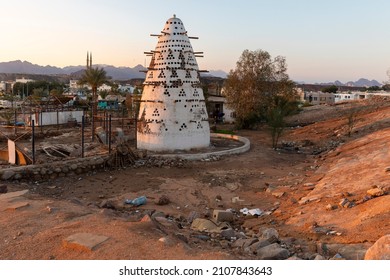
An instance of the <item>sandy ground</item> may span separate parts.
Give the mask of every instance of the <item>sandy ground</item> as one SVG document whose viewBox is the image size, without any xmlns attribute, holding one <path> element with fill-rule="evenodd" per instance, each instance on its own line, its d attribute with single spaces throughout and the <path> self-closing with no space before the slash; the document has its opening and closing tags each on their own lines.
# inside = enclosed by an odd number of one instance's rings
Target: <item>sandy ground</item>
<svg viewBox="0 0 390 280">
<path fill-rule="evenodd" d="M 108 170 L 59 179 L 47 182 L 17 182 L 7 183 L 8 193 L 28 189 L 29 193 L 11 200 L 0 200 L 0 259 L 247 259 L 255 257 L 234 249 L 219 239 L 205 241 L 197 237 L 198 233 L 190 230 L 188 221 L 193 216 L 210 217 L 213 209 L 227 209 L 258 208 L 271 214 L 258 217 L 237 217 L 233 226 L 249 235 L 258 233 L 261 228 L 270 227 L 277 229 L 282 238 L 301 259 L 318 252 L 318 244 L 356 244 L 365 249 L 390 230 L 388 207 L 390 196 L 385 195 L 365 200 L 368 190 L 375 186 L 383 188 L 386 195 L 389 185 L 390 148 L 390 107 L 385 104 L 364 104 L 363 110 L 359 114 L 351 138 L 346 135 L 347 105 L 312 108 L 288 120 L 293 127 L 286 130 L 282 138 L 284 149 L 272 150 L 269 132 L 265 126 L 253 131 L 242 130 L 237 133 L 251 140 L 251 151 L 241 155 L 224 157 L 216 161 L 185 162 L 181 168 L 173 166 L 128 168 L 119 170 Z M 92 250 L 69 248 L 64 240 L 75 233 L 89 233 L 109 238 Z M 124 204 L 125 199 L 131 199 L 145 195 L 148 203 L 136 208 Z M 142 217 L 155 212 L 162 212 L 168 221 L 162 224 Z M 352 208 L 344 208 L 338 204 L 345 198 L 354 203 Z M 164 205 L 155 205 L 164 194 L 171 202 Z M 232 203 L 232 197 L 239 197 L 243 202 Z M 16 202 L 23 207 L 12 209 Z"/>
</svg>

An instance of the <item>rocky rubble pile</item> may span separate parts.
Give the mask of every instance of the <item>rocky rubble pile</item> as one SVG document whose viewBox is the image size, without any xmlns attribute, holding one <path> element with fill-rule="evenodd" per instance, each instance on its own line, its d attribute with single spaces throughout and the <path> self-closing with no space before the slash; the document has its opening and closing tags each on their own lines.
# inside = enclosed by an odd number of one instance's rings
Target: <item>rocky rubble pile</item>
<svg viewBox="0 0 390 280">
<path fill-rule="evenodd" d="M 267 211 L 240 212 L 233 209 L 208 211 L 201 213 L 193 211 L 186 216 L 179 214 L 174 215 L 151 209 L 151 201 L 147 202 L 145 207 L 136 207 L 116 201 L 105 201 L 98 206 L 111 214 L 120 216 L 131 222 L 148 222 L 163 235 L 158 240 L 169 246 L 175 246 L 179 243 L 183 243 L 191 248 L 197 248 L 216 247 L 229 252 L 237 258 L 267 260 L 303 259 L 310 260 L 341 259 L 363 259 L 366 251 L 371 244 L 327 244 L 314 242 L 310 245 L 306 242 L 301 243 L 293 238 L 283 238 L 275 228 L 265 226 L 261 226 L 257 229 L 243 227 L 243 222 L 248 218 L 255 219 L 263 215 L 267 215 Z M 155 198 L 155 205 L 167 205 L 171 203 L 169 198 L 164 195 L 159 198 Z M 253 217 L 247 217 L 244 213 L 249 216 L 253 213 Z"/>
</svg>

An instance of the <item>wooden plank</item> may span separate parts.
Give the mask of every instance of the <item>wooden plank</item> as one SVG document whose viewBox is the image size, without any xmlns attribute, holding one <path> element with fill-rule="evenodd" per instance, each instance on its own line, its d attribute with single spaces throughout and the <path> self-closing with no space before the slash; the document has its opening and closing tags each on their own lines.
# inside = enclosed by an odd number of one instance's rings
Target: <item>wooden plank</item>
<svg viewBox="0 0 390 280">
<path fill-rule="evenodd" d="M 15 142 L 9 139 L 8 140 L 8 162 L 11 164 L 16 164 L 16 147 Z"/>
</svg>

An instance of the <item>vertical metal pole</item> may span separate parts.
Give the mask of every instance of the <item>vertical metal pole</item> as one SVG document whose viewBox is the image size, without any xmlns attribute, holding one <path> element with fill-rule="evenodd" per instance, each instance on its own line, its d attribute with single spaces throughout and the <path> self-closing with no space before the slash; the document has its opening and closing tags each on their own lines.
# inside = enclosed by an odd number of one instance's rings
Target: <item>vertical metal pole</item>
<svg viewBox="0 0 390 280">
<path fill-rule="evenodd" d="M 35 164 L 35 122 L 36 121 L 32 120 L 32 164 Z"/>
<path fill-rule="evenodd" d="M 134 127 L 135 133 L 134 131 L 135 135 L 135 149 L 137 149 L 137 118 L 134 119 L 135 129 Z"/>
<path fill-rule="evenodd" d="M 107 117 L 106 111 L 104 109 L 103 116 L 103 125 L 102 125 L 104 130 L 106 131 L 107 134 L 107 130 L 108 130 L 106 125 Z"/>
<path fill-rule="evenodd" d="M 57 120 L 57 130 L 59 130 L 59 113 L 57 108 L 56 112 Z"/>
<path fill-rule="evenodd" d="M 84 133 L 85 123 L 84 114 L 82 117 L 81 136 L 82 140 L 81 138 L 81 146 L 82 150 L 81 153 L 81 157 L 84 158 Z"/>
<path fill-rule="evenodd" d="M 14 133 L 16 137 L 17 131 L 17 124 L 16 126 L 17 120 L 17 111 L 15 108 L 14 115 Z"/>
<path fill-rule="evenodd" d="M 122 108 L 122 124 L 121 122 L 122 126 L 122 132 L 124 129 L 124 108 Z"/>
<path fill-rule="evenodd" d="M 108 114 L 107 116 L 106 112 L 104 112 L 103 123 L 103 128 L 105 132 L 106 136 L 106 145 L 108 145 Z"/>
<path fill-rule="evenodd" d="M 94 114 L 94 101 L 92 101 L 92 105 L 91 109 L 92 119 L 91 134 L 92 134 L 91 139 L 92 142 L 94 142 L 94 137 L 95 125 L 94 121 L 95 123 Z"/>
<path fill-rule="evenodd" d="M 108 130 L 109 132 L 108 137 L 109 153 L 111 153 L 111 127 L 112 123 L 111 114 L 109 116 L 109 121 Z"/>
<path fill-rule="evenodd" d="M 41 128 L 41 133 L 43 133 L 43 113 L 44 112 L 40 111 L 40 120 L 39 124 Z"/>
</svg>

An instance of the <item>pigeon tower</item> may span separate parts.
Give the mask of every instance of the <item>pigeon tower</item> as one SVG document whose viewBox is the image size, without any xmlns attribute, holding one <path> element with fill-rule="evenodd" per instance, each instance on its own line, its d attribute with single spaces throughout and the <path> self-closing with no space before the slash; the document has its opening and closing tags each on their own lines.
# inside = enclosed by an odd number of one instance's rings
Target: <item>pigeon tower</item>
<svg viewBox="0 0 390 280">
<path fill-rule="evenodd" d="M 196 57 L 202 53 L 193 51 L 190 40 L 198 38 L 188 36 L 182 21 L 174 15 L 172 18 L 168 19 L 161 34 L 153 35 L 158 37 L 158 42 L 155 50 L 144 54 L 151 56 L 151 61 L 147 71 L 139 112 L 137 128 L 137 148 L 153 151 L 163 151 L 186 150 L 208 147 L 210 143 L 210 132 L 205 101 L 199 78 L 202 71 L 198 68 Z"/>
</svg>

